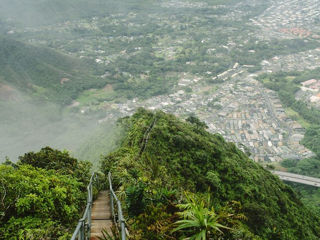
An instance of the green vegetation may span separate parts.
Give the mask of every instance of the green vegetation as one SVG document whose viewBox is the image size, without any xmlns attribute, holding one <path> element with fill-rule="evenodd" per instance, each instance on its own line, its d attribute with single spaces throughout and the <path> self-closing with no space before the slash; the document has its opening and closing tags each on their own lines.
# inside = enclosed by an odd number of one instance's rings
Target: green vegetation
<svg viewBox="0 0 320 240">
<path fill-rule="evenodd" d="M 55 150 L 49 147 L 44 147 L 40 151 L 36 153 L 32 152 L 27 153 L 20 157 L 18 164 L 23 165 L 25 164 L 30 165 L 36 168 L 40 168 L 48 170 L 55 170 L 59 174 L 68 175 L 72 176 L 82 183 L 85 187 L 88 183 L 90 174 L 91 164 L 90 162 L 83 161 L 79 161 L 75 158 L 71 157 L 67 151 L 63 151 Z"/>
<path fill-rule="evenodd" d="M 107 84 L 106 80 L 93 75 L 92 67 L 90 71 L 90 67 L 94 63 L 84 62 L 43 47 L 35 47 L 31 45 L 26 45 L 12 39 L 2 37 L 0 40 L 0 81 L 14 87 L 23 92 L 28 93 L 36 98 L 61 104 L 70 104 L 72 100 L 76 98 L 82 91 L 92 88 L 101 88 Z"/>
<path fill-rule="evenodd" d="M 66 143 L 76 145 L 78 157 L 95 163 L 101 154 L 107 154 L 102 161 L 102 172 L 113 171 L 117 187 L 124 204 L 132 239 L 178 239 L 182 238 L 209 239 L 320 239 L 319 219 L 306 208 L 292 189 L 253 162 L 232 144 L 227 142 L 219 135 L 213 135 L 206 132 L 207 125 L 194 116 L 182 121 L 161 112 L 155 113 L 140 110 L 133 117 L 120 119 L 119 124 L 127 134 L 120 143 L 116 141 L 120 136 L 108 125 L 95 128 L 97 118 L 105 118 L 106 108 L 112 120 L 118 114 L 113 114 L 114 101 L 118 103 L 127 98 L 149 98 L 153 96 L 170 93 L 183 77 L 193 83 L 196 78 L 209 85 L 202 93 L 210 96 L 224 81 L 215 76 L 237 65 L 252 65 L 248 71 L 253 72 L 261 69 L 260 62 L 273 56 L 290 54 L 318 47 L 318 43 L 312 40 L 260 40 L 264 37 L 255 37 L 255 28 L 247 22 L 269 7 L 269 1 L 254 1 L 250 3 L 238 0 L 166 1 L 102 0 L 25 0 L 23 5 L 20 0 L 1 0 L 0 5 L 0 34 L 10 36 L 0 38 L 0 125 L 1 145 L 6 152 L 32 148 L 43 144 L 45 136 L 53 139 L 61 147 L 71 148 Z M 68 154 L 47 147 L 36 153 L 32 152 L 23 155 L 17 164 L 0 165 L 0 239 L 68 239 L 83 207 L 90 166 L 87 162 L 79 162 Z M 276 90 L 292 116 L 308 128 L 303 143 L 319 155 L 320 131 L 320 112 L 295 99 L 294 95 L 300 82 L 319 75 L 320 69 L 303 73 L 264 75 L 260 78 L 267 87 Z M 320 165 L 320 156 L 295 162 L 288 160 L 283 163 L 290 171 L 316 176 Z M 301 199 L 319 213 L 319 208 L 313 204 L 320 199 L 318 190 L 301 187 L 300 191 L 307 195 Z M 190 95 L 197 92 L 187 84 L 182 89 Z M 207 105 L 218 110 L 223 107 L 215 101 L 211 101 Z M 35 101 L 39 102 L 31 110 L 25 106 L 33 105 Z M 116 145 L 122 145 L 109 155 Z M 38 104 L 45 101 L 47 105 Z"/>
<path fill-rule="evenodd" d="M 203 200 L 204 199 L 198 197 L 198 199 L 194 196 L 190 196 L 186 195 L 187 203 L 185 204 L 179 204 L 178 207 L 183 211 L 178 213 L 185 219 L 175 222 L 179 226 L 173 230 L 175 231 L 184 230 L 187 234 L 185 235 L 191 234 L 190 239 L 199 240 L 205 240 L 218 235 L 219 234 L 223 234 L 222 229 L 229 229 L 219 223 L 221 220 L 221 216 L 217 215 L 212 207 L 210 208 L 206 205 L 210 205 L 210 196 L 208 193 L 208 197 L 207 201 Z"/>
<path fill-rule="evenodd" d="M 320 75 L 320 69 L 318 69 L 301 72 L 285 72 L 274 74 L 264 74 L 259 76 L 259 80 L 263 82 L 265 86 L 277 92 L 282 102 L 289 110 L 292 116 L 306 128 L 306 132 L 304 138 L 301 143 L 316 154 L 316 156 L 308 159 L 296 160 L 289 159 L 282 162 L 281 165 L 286 168 L 291 172 L 303 175 L 306 175 L 320 178 L 319 170 L 320 166 L 320 110 L 313 107 L 302 101 L 295 99 L 295 95 L 299 88 L 301 82 L 314 78 L 318 78 Z M 320 198 L 320 189 L 308 186 L 302 186 L 298 184 L 289 183 L 298 191 L 299 191 L 302 197 L 302 201 L 310 207 L 320 216 L 320 208 L 319 204 Z"/>
<path fill-rule="evenodd" d="M 20 69 L 4 69 L 7 79 L 25 78 L 40 79 L 41 84 L 32 80 L 27 89 L 32 90 L 34 94 L 59 102 L 67 103 L 76 98 L 81 105 L 102 107 L 106 101 L 133 97 L 146 98 L 170 92 L 183 73 L 190 73 L 199 77 L 206 77 L 210 81 L 215 76 L 231 68 L 236 63 L 253 65 L 250 71 L 260 70 L 260 61 L 277 55 L 293 53 L 316 48 L 317 44 L 311 40 L 305 41 L 301 39 L 263 41 L 251 35 L 253 28 L 247 24 L 249 20 L 269 7 L 269 1 L 256 2 L 252 5 L 240 4 L 240 0 L 177 2 L 173 8 L 169 2 L 148 0 L 143 2 L 128 0 L 123 1 L 95 0 L 89 2 L 82 0 L 67 0 L 43 1 L 27 0 L 22 10 L 18 0 L 4 0 L 0 7 L 3 16 L 12 18 L 12 22 L 6 23 L 18 30 L 13 36 L 24 42 L 32 41 L 35 45 L 43 45 L 86 60 L 85 65 L 73 59 L 73 65 L 63 57 L 50 53 L 47 60 L 41 54 L 39 61 L 45 65 L 33 62 L 34 53 L 26 52 L 22 48 L 22 55 L 31 57 L 30 65 L 32 70 L 23 73 Z M 71 79 L 62 85 L 58 83 L 62 78 Z M 34 26 L 25 32 L 24 24 Z M 241 11 L 240 17 L 234 17 L 233 13 Z M 55 58 L 59 64 L 51 64 Z M 12 63 L 19 62 L 13 58 Z M 92 72 L 103 77 L 94 76 Z M 92 64 L 95 60 L 100 64 Z M 27 67 L 24 62 L 21 67 Z M 21 88 L 26 89 L 26 83 Z M 108 84 L 110 88 L 103 88 Z M 40 52 L 45 50 L 40 47 Z"/>
<path fill-rule="evenodd" d="M 229 0 L 178 2 L 172 7 L 170 1 L 158 1 L 148 0 L 143 2 L 128 0 L 123 1 L 95 0 L 88 2 L 71 0 L 67 1 L 56 0 L 55 2 L 27 0 L 25 8 L 38 9 L 41 14 L 35 14 L 39 18 L 45 15 L 47 21 L 64 23 L 42 26 L 34 26 L 35 31 L 24 31 L 23 27 L 18 27 L 16 38 L 25 42 L 29 41 L 55 49 L 77 57 L 100 63 L 77 69 L 96 69 L 103 78 L 95 79 L 89 77 L 91 86 L 73 86 L 72 81 L 66 82 L 74 87 L 69 92 L 68 100 L 73 99 L 77 96 L 81 106 L 85 105 L 96 108 L 103 107 L 106 101 L 112 101 L 125 98 L 146 98 L 170 92 L 185 72 L 197 77 L 203 77 L 213 84 L 213 77 L 233 67 L 235 63 L 254 65 L 249 71 L 256 71 L 261 68 L 260 61 L 277 55 L 293 53 L 300 51 L 316 48 L 317 44 L 311 40 L 307 42 L 300 39 L 263 41 L 251 35 L 253 28 L 247 24 L 249 20 L 269 7 L 269 2 L 263 1 L 252 4 L 240 4 L 240 0 Z M 10 10 L 3 14 L 16 16 L 22 10 L 14 7 L 18 2 L 5 0 L 7 6 L 11 6 Z M 47 95 L 47 86 L 41 86 L 35 89 L 42 95 Z M 234 13 L 240 11 L 239 17 L 235 17 Z M 26 18 L 25 14 L 19 14 L 22 19 Z M 65 91 L 67 84 L 62 88 L 61 93 Z M 192 88 L 186 88 L 187 92 L 191 92 Z M 101 88 L 110 84 L 108 89 Z M 47 25 L 46 21 L 37 21 Z M 14 18 L 13 22 L 20 21 Z M 90 71 L 85 71 L 90 75 Z"/>
<path fill-rule="evenodd" d="M 36 153 L 32 152 L 28 153 L 21 157 L 18 163 L 14 164 L 9 161 L 0 166 L 0 194 L 1 198 L 0 211 L 0 239 L 6 239 L 10 240 L 21 239 L 70 239 L 70 234 L 79 218 L 86 201 L 86 187 L 89 177 L 90 164 L 86 162 L 79 162 L 75 159 L 69 156 L 68 152 L 62 152 L 47 147 Z"/>
<path fill-rule="evenodd" d="M 128 225 L 132 239 L 177 239 L 199 233 L 194 227 L 191 232 L 181 230 L 174 232 L 174 223 L 179 221 L 180 204 L 189 203 L 183 192 L 187 191 L 196 195 L 198 205 L 210 194 L 210 203 L 197 208 L 213 217 L 213 208 L 217 216 L 226 216 L 216 219 L 218 223 L 228 228 L 219 228 L 223 233 L 216 231 L 213 235 L 210 226 L 206 231 L 212 239 L 319 239 L 319 219 L 304 206 L 291 188 L 284 184 L 276 177 L 251 160 L 233 144 L 225 142 L 221 136 L 209 134 L 197 121 L 187 122 L 180 121 L 176 117 L 160 112 L 154 113 L 141 109 L 136 114 L 129 118 L 125 118 L 120 121 L 127 134 L 123 140 L 120 148 L 102 159 L 102 171 L 106 173 L 111 170 L 114 176 L 114 182 L 118 184 L 119 195 L 125 200 L 125 211 L 129 218 Z"/>
<path fill-rule="evenodd" d="M 295 160 L 289 159 L 285 160 L 280 164 L 284 167 L 290 172 L 308 176 L 320 178 L 320 157 L 318 156 L 316 157 L 299 160 Z M 311 209 L 313 209 L 313 212 L 320 216 L 320 208 L 319 204 L 320 198 L 320 189 L 315 187 L 303 185 L 299 184 L 289 183 L 292 187 L 298 191 L 304 204 L 308 206 Z"/>
<path fill-rule="evenodd" d="M 320 142 L 320 124 L 311 127 L 307 129 L 304 139 L 302 140 L 302 144 L 304 144 L 306 146 L 319 156 L 320 156 L 320 148 L 319 150 Z"/>
</svg>

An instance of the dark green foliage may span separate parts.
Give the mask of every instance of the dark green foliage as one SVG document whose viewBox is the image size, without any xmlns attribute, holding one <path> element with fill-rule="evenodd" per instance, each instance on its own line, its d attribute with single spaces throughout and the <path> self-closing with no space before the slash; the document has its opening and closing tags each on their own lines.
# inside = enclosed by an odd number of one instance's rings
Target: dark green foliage
<svg viewBox="0 0 320 240">
<path fill-rule="evenodd" d="M 222 216 L 230 214 L 228 213 L 224 213 L 218 214 L 212 206 L 210 199 L 210 193 L 207 194 L 207 200 L 205 196 L 194 195 L 189 193 L 185 196 L 187 200 L 185 204 L 179 204 L 178 208 L 183 211 L 178 213 L 182 219 L 179 220 L 174 224 L 178 226 L 174 230 L 174 232 L 179 231 L 183 232 L 183 237 L 188 236 L 192 239 L 197 240 L 208 240 L 214 237 L 220 236 L 224 234 L 223 232 L 225 229 L 229 230 L 231 229 L 221 224 L 223 220 Z"/>
<path fill-rule="evenodd" d="M 237 236 L 252 236 L 247 239 L 308 239 L 319 239 L 319 219 L 312 214 L 300 201 L 292 189 L 284 184 L 276 177 L 251 160 L 232 143 L 228 143 L 219 135 L 212 135 L 204 130 L 200 130 L 196 125 L 179 121 L 176 117 L 160 112 L 154 113 L 141 109 L 130 118 L 123 121 L 127 129 L 127 134 L 120 148 L 113 153 L 105 157 L 102 163 L 102 171 L 112 170 L 115 177 L 120 184 L 119 191 L 130 192 L 129 199 L 140 199 L 145 204 L 144 209 L 137 202 L 138 209 L 143 212 L 131 218 L 131 226 L 133 234 L 137 234 L 135 239 L 171 239 L 170 234 L 168 224 L 173 221 L 178 210 L 175 206 L 184 190 L 191 191 L 198 194 L 207 192 L 210 186 L 214 206 L 218 211 L 232 201 L 239 201 L 243 207 L 241 211 L 249 220 L 242 219 L 231 232 L 225 235 L 225 239 L 237 239 Z M 154 222 L 149 220 L 145 222 L 142 217 L 151 212 L 150 208 L 156 212 L 160 207 L 167 214 L 166 218 L 158 213 L 153 216 L 163 220 Z M 158 198 L 159 190 L 164 188 L 170 190 L 176 190 L 175 194 L 160 204 Z M 155 227 L 156 223 L 161 226 L 162 231 Z M 128 206 L 132 209 L 132 205 L 126 205 L 129 213 Z"/>
<path fill-rule="evenodd" d="M 288 168 L 295 167 L 297 163 L 299 160 L 295 159 L 286 159 L 282 161 L 281 164 L 283 167 Z"/>
<path fill-rule="evenodd" d="M 315 153 L 319 156 L 320 156 L 320 124 L 318 125 L 307 129 L 305 136 L 302 142 L 302 144 L 306 146 Z"/>
<path fill-rule="evenodd" d="M 1 235 L 4 239 L 9 240 L 23 239 L 33 240 L 42 239 L 54 239 L 65 240 L 70 239 L 70 234 L 66 232 L 68 230 L 57 222 L 53 221 L 49 218 L 49 219 L 38 218 L 27 216 L 29 217 L 19 218 L 12 217 L 5 226 L 4 224 L 5 229 L 0 227 L 0 237 L 2 240 Z"/>
<path fill-rule="evenodd" d="M 49 147 L 45 147 L 38 152 L 31 152 L 27 153 L 23 156 L 19 157 L 19 161 L 18 164 L 26 164 L 30 165 L 34 167 L 41 168 L 48 170 L 54 169 L 57 173 L 67 175 L 71 175 L 76 178 L 85 185 L 87 184 L 90 177 L 90 169 L 92 164 L 88 162 L 83 161 L 79 161 L 76 159 L 70 156 L 68 152 L 66 151 L 61 152 L 61 151 L 53 149 Z"/>
<path fill-rule="evenodd" d="M 28 153 L 21 157 L 17 165 L 9 162 L 0 166 L 0 194 L 1 198 L 0 209 L 0 239 L 69 239 L 75 224 L 80 217 L 81 211 L 85 205 L 87 193 L 86 188 L 89 176 L 90 164 L 79 162 L 75 159 L 69 156 L 68 152 L 61 152 L 47 147 L 36 153 L 32 152 Z"/>
<path fill-rule="evenodd" d="M 128 211 L 129 216 L 131 217 L 136 216 L 140 214 L 144 211 L 145 205 L 146 204 L 144 194 L 145 190 L 145 186 L 144 183 L 140 182 L 138 184 L 131 186 L 129 186 L 126 190 L 126 203 Z"/>
<path fill-rule="evenodd" d="M 320 156 L 316 156 L 311 158 L 299 160 L 286 160 L 281 163 L 282 166 L 286 168 L 290 172 L 298 174 L 305 175 L 313 177 L 320 178 Z M 320 189 L 315 187 L 298 184 L 290 183 L 300 194 L 303 202 L 308 206 L 313 209 L 314 212 L 320 217 L 320 208 L 319 204 L 320 198 Z"/>
<path fill-rule="evenodd" d="M 43 169 L 35 168 L 28 165 L 21 165 L 16 169 L 10 166 L 0 165 L 0 183 L 1 185 L 0 194 L 3 199 L 0 207 L 1 215 L 0 239 L 10 239 L 9 236 L 12 237 L 27 234 L 38 234 L 39 238 L 18 238 L 21 239 L 40 239 L 46 236 L 61 236 L 68 232 L 68 227 L 72 227 L 75 220 L 79 218 L 79 214 L 85 201 L 85 195 L 81 189 L 81 184 L 74 178 L 70 176 L 62 175 L 56 173 L 52 170 L 48 171 Z"/>
<path fill-rule="evenodd" d="M 47 170 L 51 169 L 62 172 L 63 173 L 72 174 L 72 171 L 76 168 L 77 164 L 77 159 L 70 157 L 68 152 L 62 152 L 58 150 L 55 150 L 49 147 L 46 147 L 37 152 L 38 153 L 32 152 L 27 153 L 23 156 L 19 157 L 19 163 L 22 164 L 28 164 L 33 166 L 34 167 L 42 168 Z"/>
<path fill-rule="evenodd" d="M 202 129 L 208 128 L 208 127 L 205 122 L 200 121 L 196 116 L 190 115 L 192 116 L 189 116 L 186 120 L 187 122 L 191 122 L 190 123 L 195 125 L 197 127 L 195 128 Z"/>
</svg>

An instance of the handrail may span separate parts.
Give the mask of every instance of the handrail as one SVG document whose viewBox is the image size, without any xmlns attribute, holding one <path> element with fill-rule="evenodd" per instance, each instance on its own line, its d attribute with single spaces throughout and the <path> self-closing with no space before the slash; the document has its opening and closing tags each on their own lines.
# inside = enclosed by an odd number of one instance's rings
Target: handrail
<svg viewBox="0 0 320 240">
<path fill-rule="evenodd" d="M 119 228 L 120 228 L 120 232 L 121 240 L 126 240 L 126 235 L 125 220 L 123 216 L 122 211 L 121 203 L 117 197 L 113 189 L 112 184 L 112 176 L 110 171 L 108 174 L 109 185 L 111 205 L 112 214 L 114 221 L 115 225 Z M 118 210 L 117 216 L 116 217 L 114 206 L 114 199 L 116 203 Z M 118 218 L 118 219 L 115 218 L 119 217 Z"/>
<path fill-rule="evenodd" d="M 86 209 L 85 210 L 83 216 L 79 221 L 77 226 L 72 236 L 71 240 L 77 240 L 75 239 L 82 240 L 86 240 L 90 239 L 91 223 L 91 214 L 93 199 L 92 186 L 94 181 L 96 177 L 96 173 L 94 172 L 91 176 L 90 181 L 87 187 L 88 194 L 87 201 Z"/>
</svg>

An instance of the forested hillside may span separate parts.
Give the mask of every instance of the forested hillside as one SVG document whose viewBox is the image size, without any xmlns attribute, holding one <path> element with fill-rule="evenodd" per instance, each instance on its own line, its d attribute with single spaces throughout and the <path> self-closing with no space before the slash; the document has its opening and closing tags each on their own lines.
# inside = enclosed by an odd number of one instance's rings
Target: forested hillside
<svg viewBox="0 0 320 240">
<path fill-rule="evenodd" d="M 220 231 L 208 228 L 206 234 L 213 239 L 319 239 L 319 219 L 304 206 L 291 188 L 284 184 L 276 177 L 251 160 L 232 143 L 228 143 L 219 135 L 208 134 L 205 129 L 206 125 L 194 117 L 189 117 L 186 122 L 179 120 L 175 117 L 161 112 L 154 113 L 141 109 L 136 114 L 129 118 L 123 118 L 120 122 L 127 132 L 119 149 L 105 157 L 102 162 L 102 170 L 106 173 L 111 170 L 118 185 L 119 194 L 125 199 L 126 213 L 129 219 L 129 229 L 134 239 L 177 239 L 181 237 L 194 236 L 202 232 L 201 221 L 198 217 L 214 216 L 215 221 L 221 224 Z M 173 224 L 180 219 L 181 213 L 187 221 L 198 221 L 198 227 L 187 227 L 182 224 Z"/>
<path fill-rule="evenodd" d="M 88 62 L 84 62 L 62 54 L 50 49 L 42 47 L 36 47 L 19 42 L 9 38 L 1 38 L 0 39 L 0 90 L 2 84 L 14 87 L 21 91 L 27 92 L 38 99 L 52 101 L 61 104 L 69 104 L 74 99 L 84 90 L 92 88 L 100 88 L 106 85 L 106 80 L 93 74 L 93 63 Z"/>
</svg>

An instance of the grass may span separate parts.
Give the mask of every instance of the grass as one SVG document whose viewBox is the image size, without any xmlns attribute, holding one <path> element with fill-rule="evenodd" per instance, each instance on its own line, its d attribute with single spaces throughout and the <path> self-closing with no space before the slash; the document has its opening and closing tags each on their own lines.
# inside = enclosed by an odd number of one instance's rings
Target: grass
<svg viewBox="0 0 320 240">
<path fill-rule="evenodd" d="M 295 120 L 305 128 L 309 128 L 311 126 L 310 123 L 308 123 L 302 116 L 301 117 L 299 113 L 295 111 L 291 108 L 287 107 L 286 109 L 285 107 L 285 111 L 288 116 L 292 119 Z"/>
<path fill-rule="evenodd" d="M 101 89 L 92 89 L 84 91 L 78 98 L 76 101 L 77 101 L 82 105 L 90 105 L 90 104 L 99 102 L 104 101 L 110 101 L 114 100 L 117 96 L 117 93 L 111 88 L 105 88 Z"/>
</svg>

